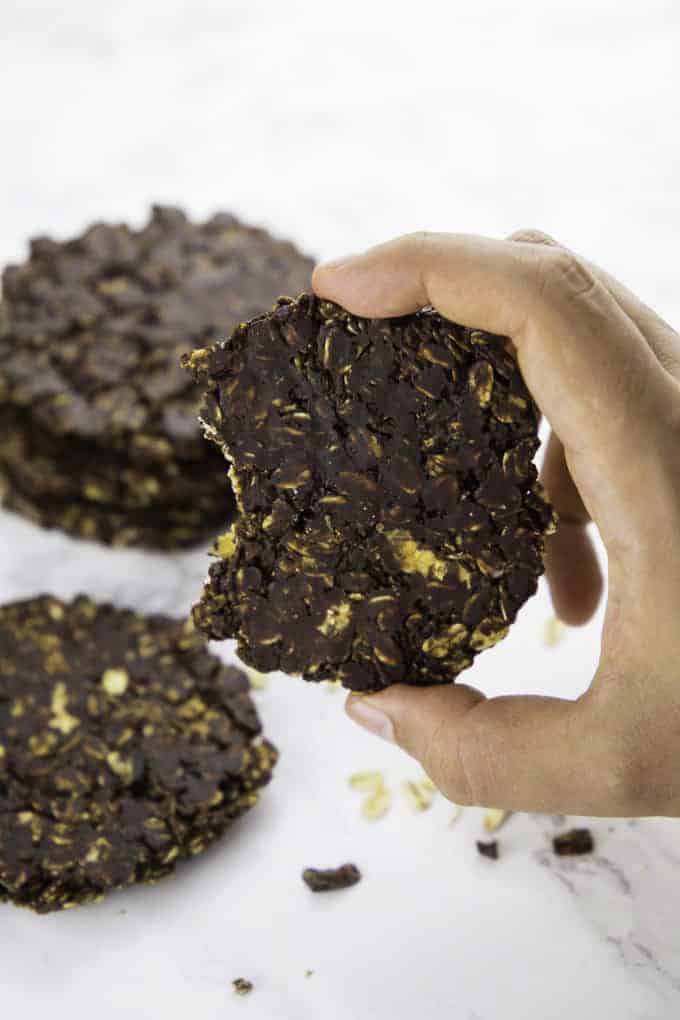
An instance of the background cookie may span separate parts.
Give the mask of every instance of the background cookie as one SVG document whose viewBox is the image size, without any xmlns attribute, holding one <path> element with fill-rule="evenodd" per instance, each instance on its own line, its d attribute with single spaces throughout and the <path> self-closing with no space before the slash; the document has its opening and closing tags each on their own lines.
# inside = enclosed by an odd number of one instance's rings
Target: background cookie
<svg viewBox="0 0 680 1020">
<path fill-rule="evenodd" d="M 290 245 L 223 213 L 202 224 L 192 224 L 180 210 L 155 206 L 149 223 L 139 232 L 124 225 L 95 224 L 79 238 L 61 243 L 43 237 L 33 240 L 27 262 L 5 269 L 0 324 L 0 399 L 2 403 L 0 463 L 10 506 L 34 505 L 38 522 L 116 544 L 188 545 L 214 533 L 232 516 L 233 503 L 224 482 L 224 465 L 216 452 L 202 440 L 196 420 L 198 393 L 178 364 L 181 353 L 223 335 L 283 293 L 296 293 L 306 288 L 313 263 Z M 111 531 L 111 519 L 144 507 L 144 522 Z M 187 525 L 181 530 L 166 522 L 169 508 L 184 515 Z M 85 531 L 73 522 L 89 521 Z"/>
<path fill-rule="evenodd" d="M 259 790 L 269 779 L 278 754 L 270 743 L 256 739 L 262 730 L 243 674 L 214 657 L 192 627 L 162 616 L 145 617 L 80 597 L 70 604 L 45 596 L 0 608 L 0 897 L 45 913 L 98 899 L 104 892 L 136 882 L 152 882 L 172 871 L 178 859 L 196 855 L 223 833 L 233 820 L 257 802 Z"/>
</svg>

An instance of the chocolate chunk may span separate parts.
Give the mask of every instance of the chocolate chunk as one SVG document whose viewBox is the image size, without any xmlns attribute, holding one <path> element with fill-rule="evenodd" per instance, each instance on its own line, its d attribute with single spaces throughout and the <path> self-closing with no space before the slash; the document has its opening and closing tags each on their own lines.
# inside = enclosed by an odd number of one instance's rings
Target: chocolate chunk
<svg viewBox="0 0 680 1020">
<path fill-rule="evenodd" d="M 358 868 L 353 863 L 347 863 L 334 869 L 323 869 L 307 868 L 302 873 L 302 879 L 312 892 L 323 892 L 346 888 L 357 884 L 361 879 L 361 874 Z"/>
<path fill-rule="evenodd" d="M 494 841 L 476 841 L 476 846 L 479 854 L 490 859 L 497 860 L 499 856 L 498 847 L 498 843 L 495 839 Z"/>
<path fill-rule="evenodd" d="M 56 526 L 82 537 L 80 510 L 107 504 L 110 518 L 145 508 L 145 524 L 124 520 L 122 541 L 109 520 L 100 525 L 98 511 L 86 515 L 94 530 L 84 536 L 119 544 L 187 545 L 216 534 L 234 515 L 223 462 L 216 450 L 202 439 L 197 420 L 200 393 L 179 365 L 180 355 L 196 345 L 213 341 L 284 293 L 296 293 L 307 285 L 312 263 L 292 246 L 223 213 L 204 223 L 192 224 L 181 211 L 156 206 L 147 225 L 137 232 L 123 225 L 96 224 L 79 237 L 61 244 L 42 237 L 33 242 L 27 262 L 5 269 L 0 317 L 0 469 L 5 480 L 6 505 L 22 513 L 25 503 L 33 504 L 32 519 L 46 526 Z M 183 529 L 164 526 L 168 508 L 195 514 Z"/>
<path fill-rule="evenodd" d="M 215 658 L 191 626 L 159 615 L 147 617 L 79 597 L 70 604 L 45 596 L 0 607 L 0 898 L 44 913 L 96 900 L 110 890 L 138 882 L 153 882 L 173 871 L 177 860 L 194 856 L 219 837 L 234 820 L 257 802 L 259 788 L 268 782 L 278 754 L 270 743 L 259 739 L 261 727 L 250 698 L 246 675 Z"/>
<path fill-rule="evenodd" d="M 593 852 L 594 848 L 594 840 L 591 831 L 586 828 L 575 828 L 556 835 L 553 839 L 553 848 L 555 853 L 560 856 L 588 854 Z"/>
<path fill-rule="evenodd" d="M 184 360 L 206 391 L 201 417 L 207 434 L 228 459 L 240 516 L 220 542 L 201 601 L 193 610 L 196 624 L 214 639 L 237 638 L 239 656 L 262 672 L 278 669 L 313 680 L 340 679 L 347 688 L 359 691 L 379 690 L 395 682 L 426 684 L 449 682 L 471 664 L 476 654 L 503 638 L 523 603 L 535 591 L 542 568 L 543 536 L 554 528 L 553 512 L 543 497 L 531 459 L 537 448 L 537 412 L 503 338 L 463 328 L 430 310 L 396 319 L 366 320 L 306 293 L 297 300 L 282 299 L 273 311 L 238 327 L 227 341 L 195 352 Z"/>
</svg>

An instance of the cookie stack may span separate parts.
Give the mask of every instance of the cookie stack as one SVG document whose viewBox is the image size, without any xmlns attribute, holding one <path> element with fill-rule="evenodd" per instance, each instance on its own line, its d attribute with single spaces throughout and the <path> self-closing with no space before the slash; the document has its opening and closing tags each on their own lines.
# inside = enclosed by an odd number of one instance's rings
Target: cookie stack
<svg viewBox="0 0 680 1020">
<path fill-rule="evenodd" d="M 283 293 L 296 294 L 307 287 L 313 262 L 291 246 L 222 212 L 202 224 L 191 223 L 180 209 L 154 207 L 149 223 L 138 232 L 124 225 L 95 224 L 80 237 L 62 244 L 43 237 L 32 241 L 27 262 L 5 269 L 0 317 L 0 479 L 4 504 L 42 525 L 113 545 L 173 548 L 191 545 L 219 531 L 233 514 L 233 502 L 220 453 L 200 436 L 197 414 L 200 394 L 178 362 L 182 353 L 228 334 L 237 323 L 253 316 Z"/>
</svg>

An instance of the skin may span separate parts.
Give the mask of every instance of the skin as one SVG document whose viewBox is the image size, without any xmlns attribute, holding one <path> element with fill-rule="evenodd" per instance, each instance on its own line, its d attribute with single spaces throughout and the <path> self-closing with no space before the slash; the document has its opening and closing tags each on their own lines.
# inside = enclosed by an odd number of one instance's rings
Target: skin
<svg viewBox="0 0 680 1020">
<path fill-rule="evenodd" d="M 598 667 L 588 690 L 576 700 L 522 695 L 490 698 L 467 684 L 417 689 L 401 684 L 371 696 L 349 696 L 345 707 L 352 720 L 399 745 L 418 760 L 442 792 L 455 802 L 520 810 L 608 816 L 680 815 L 680 539 L 680 336 L 609 274 L 537 231 L 522 231 L 503 241 L 462 234 L 413 234 L 316 268 L 313 279 L 314 291 L 363 317 L 399 316 L 430 304 L 450 319 L 512 338 L 524 379 L 552 428 L 542 476 L 562 523 L 546 549 L 546 570 L 556 614 L 570 625 L 589 621 L 601 598 L 603 582 L 588 529 L 591 520 L 597 526 L 607 552 L 607 602 Z"/>
</svg>

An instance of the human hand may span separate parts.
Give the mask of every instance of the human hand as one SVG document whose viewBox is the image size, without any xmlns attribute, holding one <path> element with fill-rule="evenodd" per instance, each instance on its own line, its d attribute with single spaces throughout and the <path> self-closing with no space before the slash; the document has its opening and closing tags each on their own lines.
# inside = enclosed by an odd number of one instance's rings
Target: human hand
<svg viewBox="0 0 680 1020">
<path fill-rule="evenodd" d="M 599 665 L 589 689 L 577 700 L 521 695 L 489 698 L 465 683 L 425 688 L 397 685 L 377 694 L 347 697 L 346 710 L 357 723 L 397 743 L 419 761 L 442 792 L 456 802 L 523 810 L 611 816 L 680 815 L 680 336 L 614 278 L 536 231 L 522 231 L 506 242 L 459 234 L 416 234 L 399 238 L 358 255 L 316 267 L 313 280 L 314 291 L 363 317 L 400 316 L 430 304 L 451 320 L 511 337 L 527 387 L 552 427 L 542 477 L 562 523 L 546 548 L 546 571 L 556 612 L 566 623 L 579 624 L 591 618 L 601 596 L 602 580 L 586 524 L 596 523 L 608 554 L 608 595 Z"/>
</svg>

